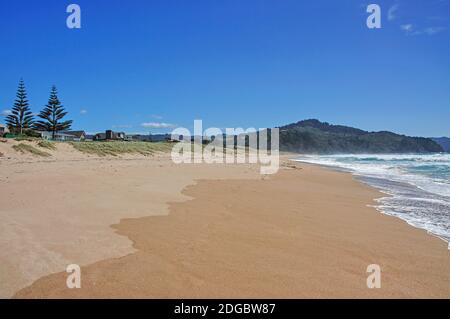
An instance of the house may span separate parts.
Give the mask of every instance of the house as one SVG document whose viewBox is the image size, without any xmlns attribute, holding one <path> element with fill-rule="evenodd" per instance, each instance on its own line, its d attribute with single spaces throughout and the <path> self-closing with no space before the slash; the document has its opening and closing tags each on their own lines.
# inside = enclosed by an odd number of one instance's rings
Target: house
<svg viewBox="0 0 450 319">
<path fill-rule="evenodd" d="M 0 136 L 2 136 L 4 134 L 9 133 L 9 130 L 7 126 L 2 124 L 0 124 Z"/>
<path fill-rule="evenodd" d="M 37 132 L 40 133 L 42 139 L 46 140 L 65 141 L 74 141 L 76 137 L 73 135 L 67 134 L 60 132 L 56 132 L 53 139 L 53 132 L 49 131 L 41 131 Z"/>
<path fill-rule="evenodd" d="M 94 135 L 93 138 L 94 141 L 106 140 L 106 134 L 104 133 L 98 133 Z"/>
<path fill-rule="evenodd" d="M 123 132 L 113 132 L 112 130 L 108 130 L 104 133 L 106 134 L 106 139 L 109 140 L 124 140 L 125 138 L 125 133 Z"/>
<path fill-rule="evenodd" d="M 93 139 L 96 141 L 107 140 L 125 140 L 126 136 L 124 132 L 114 132 L 111 130 L 106 130 L 105 133 L 97 133 L 94 137 Z"/>
<path fill-rule="evenodd" d="M 84 131 L 60 131 L 62 132 L 57 132 L 56 131 L 54 140 L 59 141 L 84 141 L 86 135 Z M 53 132 L 49 131 L 39 131 L 39 134 L 40 132 L 42 138 L 46 140 L 53 140 Z"/>
<path fill-rule="evenodd" d="M 75 136 L 75 141 L 84 141 L 86 139 L 86 135 L 85 131 L 81 131 L 83 130 L 79 131 L 62 131 L 61 133 Z"/>
</svg>

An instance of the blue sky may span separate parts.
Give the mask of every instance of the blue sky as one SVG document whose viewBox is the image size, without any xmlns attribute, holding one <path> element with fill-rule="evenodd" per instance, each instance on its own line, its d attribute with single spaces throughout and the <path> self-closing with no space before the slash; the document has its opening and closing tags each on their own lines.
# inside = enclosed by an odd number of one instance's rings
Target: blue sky
<svg viewBox="0 0 450 319">
<path fill-rule="evenodd" d="M 73 128 L 95 133 L 109 128 L 126 132 L 157 133 L 171 131 L 170 125 L 192 127 L 194 119 L 203 119 L 205 127 L 272 127 L 310 118 L 372 130 L 389 130 L 410 135 L 433 136 L 450 135 L 450 0 L 374 0 L 370 2 L 347 0 L 340 1 L 260 0 L 197 0 L 193 1 L 155 0 L 70 0 L 8 1 L 0 0 L 0 112 L 5 113 L 11 108 L 19 79 L 24 77 L 33 111 L 37 112 L 46 104 L 51 86 L 55 84 L 74 124 Z M 370 3 L 380 4 L 382 11 L 382 29 L 369 30 L 366 25 L 366 6 Z M 71 2 L 80 5 L 82 13 L 82 28 L 74 31 L 66 27 L 66 8 Z"/>
</svg>

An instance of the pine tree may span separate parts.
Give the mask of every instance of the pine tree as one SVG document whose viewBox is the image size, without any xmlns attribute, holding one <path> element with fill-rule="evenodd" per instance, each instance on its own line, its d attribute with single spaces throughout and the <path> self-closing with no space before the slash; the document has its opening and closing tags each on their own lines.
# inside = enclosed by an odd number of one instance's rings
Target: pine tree
<svg viewBox="0 0 450 319">
<path fill-rule="evenodd" d="M 47 131 L 52 132 L 52 139 L 55 139 L 55 136 L 58 131 L 62 131 L 70 129 L 73 120 L 61 121 L 67 114 L 63 106 L 59 100 L 57 94 L 57 90 L 55 86 L 53 86 L 51 91 L 50 96 L 48 103 L 38 116 L 42 119 L 35 123 L 35 128 L 39 130 Z"/>
<path fill-rule="evenodd" d="M 8 126 L 13 130 L 22 134 L 24 129 L 30 128 L 33 124 L 33 116 L 28 103 L 26 90 L 25 87 L 24 82 L 21 78 L 18 88 L 15 102 L 10 114 L 6 117 L 5 121 Z"/>
</svg>

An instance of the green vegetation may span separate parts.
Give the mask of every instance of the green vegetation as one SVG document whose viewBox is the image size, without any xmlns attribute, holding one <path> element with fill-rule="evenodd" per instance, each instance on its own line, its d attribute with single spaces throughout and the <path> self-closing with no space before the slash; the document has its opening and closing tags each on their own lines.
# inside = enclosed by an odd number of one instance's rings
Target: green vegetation
<svg viewBox="0 0 450 319">
<path fill-rule="evenodd" d="M 31 129 L 23 129 L 22 134 L 17 134 L 7 133 L 3 136 L 6 138 L 13 138 L 17 140 L 17 141 L 28 140 L 28 141 L 39 140 L 41 139 L 41 134 Z"/>
<path fill-rule="evenodd" d="M 40 150 L 30 145 L 22 143 L 18 144 L 11 147 L 18 152 L 23 153 L 29 153 L 34 155 L 44 157 L 48 157 L 52 155 L 48 153 Z"/>
<path fill-rule="evenodd" d="M 56 146 L 54 142 L 51 142 L 46 140 L 42 140 L 40 141 L 39 141 L 37 145 L 40 147 L 45 148 L 51 150 L 56 150 Z"/>
<path fill-rule="evenodd" d="M 430 138 L 410 137 L 385 131 L 377 132 L 370 132 L 350 127 L 338 125 L 332 125 L 315 120 L 307 120 L 280 127 L 280 150 L 303 153 L 317 153 L 321 154 L 340 153 L 419 153 L 442 152 L 443 148 Z"/>
<path fill-rule="evenodd" d="M 40 141 L 41 139 L 41 138 L 29 136 L 24 134 L 23 134 L 16 136 L 14 139 L 17 141 L 31 141 L 29 142 L 36 141 Z"/>
<path fill-rule="evenodd" d="M 33 123 L 33 116 L 28 103 L 26 89 L 23 81 L 21 78 L 19 85 L 16 96 L 15 102 L 10 114 L 6 116 L 6 123 L 13 133 L 23 134 L 23 130 L 31 127 Z"/>
<path fill-rule="evenodd" d="M 84 153 L 97 155 L 102 156 L 115 156 L 123 154 L 133 154 L 150 155 L 156 152 L 167 152 L 171 150 L 173 144 L 165 142 L 120 142 L 110 141 L 108 142 L 70 142 L 71 145 L 77 150 Z"/>
<path fill-rule="evenodd" d="M 9 138 L 17 138 L 17 140 L 31 140 L 23 136 L 40 137 L 40 134 L 34 130 L 43 131 L 50 131 L 54 140 L 56 132 L 69 130 L 72 124 L 73 120 L 64 120 L 67 114 L 57 95 L 57 90 L 55 86 L 52 87 L 48 103 L 39 114 L 38 117 L 42 120 L 34 121 L 34 116 L 30 108 L 30 107 L 24 82 L 21 78 L 17 91 L 15 102 L 9 113 L 6 117 L 5 121 L 10 132 L 5 136 Z"/>
<path fill-rule="evenodd" d="M 439 138 L 432 138 L 433 140 L 434 141 L 440 145 L 444 150 L 446 152 L 450 152 L 450 138 L 446 137 L 443 137 Z"/>
<path fill-rule="evenodd" d="M 57 95 L 57 90 L 55 86 L 53 86 L 51 91 L 50 96 L 48 103 L 44 109 L 37 115 L 43 120 L 36 121 L 33 126 L 38 130 L 44 131 L 48 131 L 52 132 L 52 139 L 55 139 L 56 132 L 61 131 L 69 130 L 72 124 L 72 120 L 63 121 L 63 119 L 67 114 Z"/>
</svg>

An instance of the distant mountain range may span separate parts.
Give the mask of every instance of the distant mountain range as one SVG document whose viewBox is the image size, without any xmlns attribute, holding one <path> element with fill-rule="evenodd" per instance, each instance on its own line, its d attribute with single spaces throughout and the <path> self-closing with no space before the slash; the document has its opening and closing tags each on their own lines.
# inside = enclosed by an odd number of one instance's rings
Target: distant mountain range
<svg viewBox="0 0 450 319">
<path fill-rule="evenodd" d="M 441 137 L 439 138 L 430 138 L 434 141 L 440 145 L 445 151 L 446 152 L 450 152 L 450 138 L 446 137 Z"/>
<path fill-rule="evenodd" d="M 327 154 L 346 153 L 421 153 L 444 152 L 443 147 L 435 141 L 429 138 L 417 137 L 410 137 L 386 131 L 374 132 L 370 132 L 355 128 L 339 125 L 333 125 L 314 119 L 309 119 L 280 127 L 280 150 L 301 153 Z"/>
</svg>

